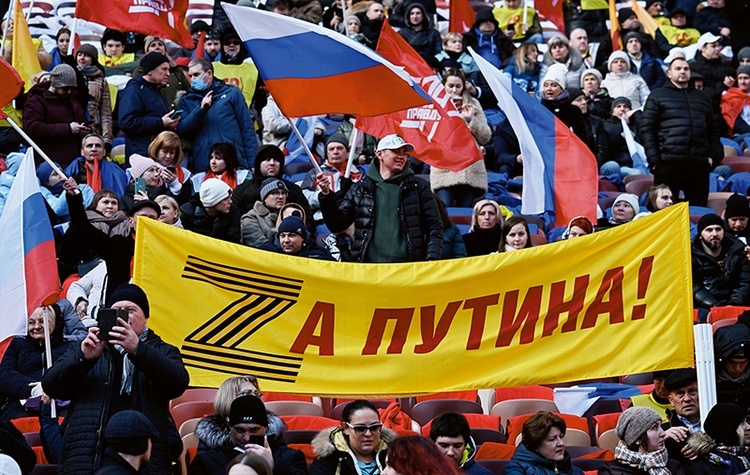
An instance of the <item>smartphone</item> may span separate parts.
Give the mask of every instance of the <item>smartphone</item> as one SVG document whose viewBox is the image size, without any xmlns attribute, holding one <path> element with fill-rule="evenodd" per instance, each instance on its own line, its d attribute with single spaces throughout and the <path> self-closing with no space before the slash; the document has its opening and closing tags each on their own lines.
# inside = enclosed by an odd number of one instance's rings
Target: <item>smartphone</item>
<svg viewBox="0 0 750 475">
<path fill-rule="evenodd" d="M 165 168 L 170 172 L 174 174 L 176 171 L 176 166 L 169 166 Z"/>
<path fill-rule="evenodd" d="M 265 446 L 265 436 L 257 435 L 251 435 L 248 442 L 249 444 L 253 444 L 261 446 L 261 447 Z"/>
<path fill-rule="evenodd" d="M 175 110 L 170 116 L 171 119 L 177 119 L 182 116 L 183 110 Z"/>
<path fill-rule="evenodd" d="M 97 315 L 97 325 L 100 331 L 99 336 L 100 340 L 107 341 L 109 340 L 109 333 L 114 326 L 120 326 L 116 319 L 121 318 L 125 321 L 128 321 L 128 311 L 124 309 L 104 308 L 99 308 Z"/>
<path fill-rule="evenodd" d="M 135 180 L 134 191 L 135 195 L 138 195 L 140 190 L 141 191 L 146 192 L 146 184 L 145 179 L 141 177 L 142 178 L 136 178 Z"/>
</svg>

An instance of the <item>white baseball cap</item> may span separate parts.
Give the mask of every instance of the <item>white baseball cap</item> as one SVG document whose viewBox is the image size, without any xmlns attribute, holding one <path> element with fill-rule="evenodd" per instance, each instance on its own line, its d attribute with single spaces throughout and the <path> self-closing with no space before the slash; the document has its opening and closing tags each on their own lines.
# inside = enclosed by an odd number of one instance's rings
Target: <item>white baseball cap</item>
<svg viewBox="0 0 750 475">
<path fill-rule="evenodd" d="M 403 147 L 406 147 L 408 153 L 414 150 L 414 146 L 412 144 L 405 142 L 403 138 L 397 134 L 392 134 L 384 137 L 380 140 L 377 147 L 376 151 L 388 150 L 392 150 L 399 149 Z"/>
<path fill-rule="evenodd" d="M 714 43 L 721 40 L 722 38 L 710 32 L 707 32 L 701 35 L 697 43 L 697 46 L 700 51 L 704 45 Z"/>
</svg>

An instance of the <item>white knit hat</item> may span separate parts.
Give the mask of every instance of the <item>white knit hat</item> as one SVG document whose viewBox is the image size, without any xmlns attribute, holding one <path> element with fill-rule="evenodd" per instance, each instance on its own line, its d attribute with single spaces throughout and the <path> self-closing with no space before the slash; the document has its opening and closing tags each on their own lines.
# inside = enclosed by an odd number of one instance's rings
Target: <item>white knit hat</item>
<svg viewBox="0 0 750 475">
<path fill-rule="evenodd" d="M 130 156 L 131 174 L 133 178 L 141 178 L 145 171 L 155 166 L 161 168 L 161 165 L 160 165 L 152 159 L 138 154 L 133 154 Z"/>
<path fill-rule="evenodd" d="M 560 85 L 562 89 L 566 89 L 566 75 L 568 72 L 568 68 L 564 65 L 560 63 L 555 63 L 550 66 L 545 75 L 542 82 L 542 86 L 546 81 L 553 81 Z"/>
<path fill-rule="evenodd" d="M 624 193 L 617 196 L 612 206 L 614 207 L 614 205 L 621 201 L 624 201 L 631 205 L 632 208 L 637 215 L 640 212 L 638 198 L 636 195 L 628 193 Z"/>
<path fill-rule="evenodd" d="M 621 50 L 619 50 L 611 53 L 608 59 L 608 69 L 611 71 L 612 64 L 615 59 L 620 59 L 624 60 L 626 64 L 630 67 L 630 60 L 627 53 Z"/>
<path fill-rule="evenodd" d="M 208 178 L 201 184 L 199 194 L 201 202 L 205 208 L 209 208 L 217 205 L 217 204 L 231 195 L 231 187 L 223 181 L 217 178 Z"/>
</svg>

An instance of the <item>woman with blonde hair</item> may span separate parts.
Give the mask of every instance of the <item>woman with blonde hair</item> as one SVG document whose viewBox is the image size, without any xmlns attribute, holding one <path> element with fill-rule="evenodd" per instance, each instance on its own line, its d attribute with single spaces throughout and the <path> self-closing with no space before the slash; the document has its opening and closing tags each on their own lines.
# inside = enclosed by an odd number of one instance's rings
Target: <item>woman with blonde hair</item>
<svg viewBox="0 0 750 475">
<path fill-rule="evenodd" d="M 175 199 L 167 195 L 159 195 L 153 200 L 161 207 L 161 213 L 158 220 L 166 224 L 173 225 L 179 228 L 183 228 L 180 218 L 180 210 L 179 205 Z"/>
<path fill-rule="evenodd" d="M 534 96 L 538 93 L 541 65 L 538 59 L 539 53 L 537 44 L 532 42 L 525 42 L 520 45 L 514 53 L 513 61 L 503 70 L 503 73 L 510 77 L 521 89 Z"/>
<path fill-rule="evenodd" d="M 182 166 L 184 155 L 179 137 L 174 131 L 163 131 L 154 138 L 148 148 L 148 156 L 163 167 L 161 170 L 161 176 L 164 182 L 175 196 L 180 195 L 183 187 L 188 187 L 189 193 L 187 196 L 193 195 L 192 183 L 190 179 L 191 173 L 188 169 Z"/>
<path fill-rule="evenodd" d="M 499 251 L 502 241 L 502 232 L 503 216 L 500 205 L 496 202 L 492 200 L 481 200 L 474 205 L 472 216 L 470 231 L 462 236 L 468 257 L 474 256 L 485 255 Z"/>
</svg>

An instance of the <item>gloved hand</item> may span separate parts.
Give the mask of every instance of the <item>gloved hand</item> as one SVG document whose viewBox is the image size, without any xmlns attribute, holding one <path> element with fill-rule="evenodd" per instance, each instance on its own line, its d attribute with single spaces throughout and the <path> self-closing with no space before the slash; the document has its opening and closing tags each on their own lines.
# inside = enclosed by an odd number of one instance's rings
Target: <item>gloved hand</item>
<svg viewBox="0 0 750 475">
<path fill-rule="evenodd" d="M 37 397 L 42 396 L 43 392 L 42 386 L 41 382 L 37 382 L 33 383 L 29 383 L 29 386 L 31 386 L 31 397 Z"/>
</svg>

